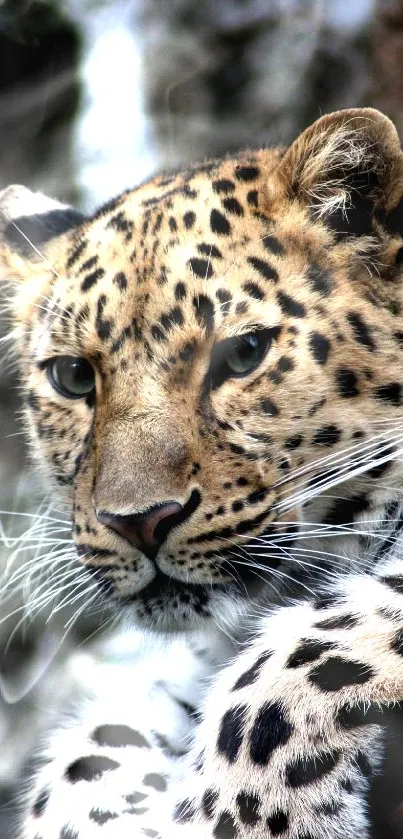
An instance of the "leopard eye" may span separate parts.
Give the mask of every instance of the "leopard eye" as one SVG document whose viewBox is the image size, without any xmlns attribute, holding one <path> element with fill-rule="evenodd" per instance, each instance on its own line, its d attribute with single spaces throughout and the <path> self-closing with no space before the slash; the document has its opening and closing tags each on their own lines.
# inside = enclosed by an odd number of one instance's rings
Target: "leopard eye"
<svg viewBox="0 0 403 839">
<path fill-rule="evenodd" d="M 75 399 L 83 398 L 93 392 L 95 388 L 95 373 L 93 367 L 87 359 L 81 357 L 65 356 L 61 356 L 51 359 L 46 365 L 48 377 L 54 389 L 66 398 Z"/>
<path fill-rule="evenodd" d="M 224 360 L 228 367 L 235 376 L 246 374 L 258 364 L 261 359 L 263 350 L 265 353 L 265 347 L 259 339 L 258 333 L 249 333 L 233 340 L 229 345 L 224 355 Z"/>
<path fill-rule="evenodd" d="M 280 329 L 276 327 L 259 329 L 221 342 L 214 347 L 209 371 L 210 385 L 212 389 L 219 387 L 227 378 L 246 376 L 259 365 L 268 351 L 274 338 L 278 336 Z"/>
</svg>

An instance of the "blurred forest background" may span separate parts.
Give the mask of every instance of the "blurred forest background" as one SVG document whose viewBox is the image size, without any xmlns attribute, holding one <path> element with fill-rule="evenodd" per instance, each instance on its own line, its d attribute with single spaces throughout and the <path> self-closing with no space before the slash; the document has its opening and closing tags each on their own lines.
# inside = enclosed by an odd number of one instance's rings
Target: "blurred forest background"
<svg viewBox="0 0 403 839">
<path fill-rule="evenodd" d="M 0 189 L 11 183 L 22 183 L 89 210 L 124 188 L 142 181 L 156 169 L 176 167 L 182 163 L 250 145 L 290 142 L 302 128 L 322 114 L 344 106 L 371 105 L 386 111 L 403 135 L 403 0 L 115 0 L 0 0 Z M 96 616 L 82 616 L 62 641 L 72 609 L 65 607 L 49 622 L 49 609 L 43 609 L 31 623 L 21 622 L 22 584 L 11 599 L 0 607 L 0 839 L 11 838 L 13 812 L 9 803 L 18 779 L 46 722 L 64 701 L 79 673 L 68 668 L 69 650 L 83 643 L 96 627 Z M 18 382 L 6 363 L 0 362 L 0 531 L 4 544 L 0 549 L 0 575 L 14 554 L 13 535 L 29 530 L 26 545 L 36 543 L 30 515 L 41 504 L 42 492 L 31 472 L 15 412 L 18 408 Z M 13 558 L 14 563 L 28 561 L 29 549 Z"/>
</svg>

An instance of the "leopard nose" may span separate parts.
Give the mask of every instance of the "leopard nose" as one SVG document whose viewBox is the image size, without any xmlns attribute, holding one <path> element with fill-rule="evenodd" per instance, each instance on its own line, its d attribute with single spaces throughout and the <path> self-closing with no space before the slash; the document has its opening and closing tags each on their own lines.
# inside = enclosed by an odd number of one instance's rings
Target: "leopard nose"
<svg viewBox="0 0 403 839">
<path fill-rule="evenodd" d="M 181 521 L 182 505 L 177 502 L 170 501 L 150 508 L 144 512 L 138 514 L 122 515 L 113 514 L 106 511 L 97 511 L 97 517 L 100 522 L 113 530 L 151 558 L 155 557 L 160 547 L 173 527 Z"/>
</svg>

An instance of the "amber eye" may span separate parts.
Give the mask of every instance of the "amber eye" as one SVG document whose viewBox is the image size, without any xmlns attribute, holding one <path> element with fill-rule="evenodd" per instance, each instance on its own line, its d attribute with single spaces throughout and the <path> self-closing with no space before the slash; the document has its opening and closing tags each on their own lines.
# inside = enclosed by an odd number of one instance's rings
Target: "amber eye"
<svg viewBox="0 0 403 839">
<path fill-rule="evenodd" d="M 263 328 L 220 342 L 214 347 L 209 372 L 211 389 L 217 388 L 228 378 L 245 376 L 254 370 L 261 362 L 268 351 L 273 340 L 280 331 L 278 327 Z"/>
<path fill-rule="evenodd" d="M 46 367 L 50 382 L 57 392 L 67 398 L 74 399 L 78 399 L 87 396 L 93 392 L 95 388 L 95 373 L 91 363 L 84 358 L 69 356 L 60 356 L 52 359 L 47 362 Z"/>
</svg>

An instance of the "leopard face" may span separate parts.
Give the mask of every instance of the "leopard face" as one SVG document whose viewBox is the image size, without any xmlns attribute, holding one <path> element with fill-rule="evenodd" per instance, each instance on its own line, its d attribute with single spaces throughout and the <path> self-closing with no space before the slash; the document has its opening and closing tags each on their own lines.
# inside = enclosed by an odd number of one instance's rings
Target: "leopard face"
<svg viewBox="0 0 403 839">
<path fill-rule="evenodd" d="M 196 625 L 228 611 L 241 612 L 264 585 L 252 562 L 275 575 L 285 558 L 275 544 L 279 533 L 292 533 L 300 516 L 301 491 L 323 483 L 329 457 L 338 452 L 356 452 L 383 422 L 398 422 L 402 412 L 402 317 L 400 199 L 403 189 L 401 152 L 393 127 L 378 111 L 343 111 L 314 123 L 288 150 L 263 150 L 201 165 L 172 176 L 161 176 L 116 198 L 86 220 L 52 203 L 28 210 L 26 190 L 5 191 L 2 205 L 6 220 L 0 260 L 4 277 L 12 281 L 15 334 L 33 449 L 60 490 L 71 514 L 73 536 L 79 557 L 105 592 L 123 608 L 126 604 L 139 623 L 169 629 Z M 389 481 L 398 480 L 399 468 L 391 456 Z M 346 495 L 340 471 L 338 495 Z M 35 252 L 27 247 L 27 239 L 36 242 Z"/>
</svg>

